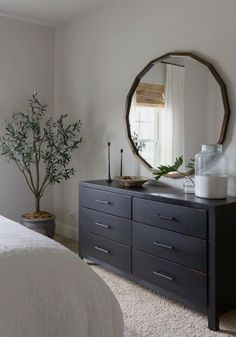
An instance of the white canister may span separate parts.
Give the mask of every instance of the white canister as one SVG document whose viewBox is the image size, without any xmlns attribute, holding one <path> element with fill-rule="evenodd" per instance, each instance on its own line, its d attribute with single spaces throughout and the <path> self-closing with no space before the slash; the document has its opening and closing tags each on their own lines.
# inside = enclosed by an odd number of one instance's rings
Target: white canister
<svg viewBox="0 0 236 337">
<path fill-rule="evenodd" d="M 228 168 L 228 160 L 227 156 L 223 153 L 221 144 L 215 144 L 211 145 L 202 145 L 202 151 L 196 155 L 195 160 L 195 195 L 202 198 L 217 199 L 221 199 L 226 198 L 227 194 Z"/>
</svg>

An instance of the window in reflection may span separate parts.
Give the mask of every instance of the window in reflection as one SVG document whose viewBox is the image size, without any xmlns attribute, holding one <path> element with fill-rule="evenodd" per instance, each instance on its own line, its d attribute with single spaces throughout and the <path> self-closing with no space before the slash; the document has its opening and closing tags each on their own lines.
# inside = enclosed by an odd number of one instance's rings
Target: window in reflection
<svg viewBox="0 0 236 337">
<path fill-rule="evenodd" d="M 133 110 L 133 112 L 130 116 L 131 128 L 131 133 L 137 142 L 139 149 L 139 151 L 145 159 L 149 163 L 154 167 L 159 166 L 160 152 L 160 116 L 163 112 L 164 108 L 152 106 L 136 105 Z"/>
</svg>

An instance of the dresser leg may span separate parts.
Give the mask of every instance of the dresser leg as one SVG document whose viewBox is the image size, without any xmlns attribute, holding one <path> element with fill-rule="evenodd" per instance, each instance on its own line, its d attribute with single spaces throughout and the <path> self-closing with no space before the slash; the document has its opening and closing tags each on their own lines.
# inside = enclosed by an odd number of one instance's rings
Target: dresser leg
<svg viewBox="0 0 236 337">
<path fill-rule="evenodd" d="M 213 313 L 209 313 L 208 318 L 208 327 L 210 330 L 217 331 L 219 330 L 219 316 L 214 313 L 213 315 Z"/>
<path fill-rule="evenodd" d="M 86 263 L 90 266 L 97 266 L 98 264 L 94 262 L 88 262 Z"/>
</svg>

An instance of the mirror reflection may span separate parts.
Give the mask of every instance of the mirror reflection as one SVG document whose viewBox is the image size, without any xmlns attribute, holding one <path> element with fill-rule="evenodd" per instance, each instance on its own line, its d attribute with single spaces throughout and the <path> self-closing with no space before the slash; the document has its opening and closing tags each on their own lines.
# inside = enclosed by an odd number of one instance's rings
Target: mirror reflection
<svg viewBox="0 0 236 337">
<path fill-rule="evenodd" d="M 130 129 L 130 133 L 133 144 L 140 155 L 150 167 L 155 168 L 160 165 L 173 164 L 176 158 L 183 155 L 184 162 L 183 167 L 189 163 L 191 158 L 194 158 L 195 154 L 199 152 L 202 144 L 214 144 L 218 142 L 220 136 L 225 113 L 220 86 L 207 66 L 201 63 L 189 56 L 180 56 L 174 55 L 160 60 L 152 65 L 152 66 L 141 79 L 133 95 L 129 111 L 128 122 Z"/>
</svg>

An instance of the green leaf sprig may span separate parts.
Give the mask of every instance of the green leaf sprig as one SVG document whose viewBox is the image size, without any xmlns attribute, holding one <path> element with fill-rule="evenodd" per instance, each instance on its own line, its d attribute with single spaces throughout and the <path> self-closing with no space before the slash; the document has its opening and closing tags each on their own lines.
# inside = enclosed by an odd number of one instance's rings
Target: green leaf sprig
<svg viewBox="0 0 236 337">
<path fill-rule="evenodd" d="M 153 172 L 153 173 L 155 180 L 159 180 L 163 175 L 173 172 L 177 172 L 184 175 L 184 174 L 179 171 L 178 172 L 179 167 L 183 164 L 183 156 L 179 156 L 181 157 L 177 157 L 175 163 L 172 165 L 160 165 L 157 169 L 157 170 Z"/>
<path fill-rule="evenodd" d="M 172 172 L 177 172 L 184 177 L 188 176 L 192 174 L 194 169 L 195 161 L 194 159 L 190 159 L 190 163 L 187 164 L 186 167 L 191 169 L 190 174 L 179 171 L 180 166 L 183 164 L 183 156 L 179 156 L 181 157 L 176 157 L 175 163 L 172 165 L 160 165 L 153 173 L 155 180 L 157 180 L 158 181 L 162 176 Z M 193 184 L 194 186 L 194 181 L 189 177 Z"/>
<path fill-rule="evenodd" d="M 190 163 L 187 164 L 186 167 L 191 169 L 194 170 L 195 166 L 195 159 L 190 159 Z"/>
</svg>

